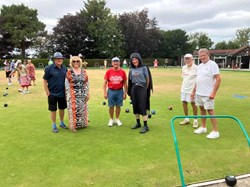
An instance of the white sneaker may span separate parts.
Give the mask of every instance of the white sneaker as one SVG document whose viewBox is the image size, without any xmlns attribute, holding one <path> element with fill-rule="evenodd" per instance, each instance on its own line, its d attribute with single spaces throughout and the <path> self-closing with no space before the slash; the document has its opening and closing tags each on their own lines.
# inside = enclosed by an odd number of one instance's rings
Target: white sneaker
<svg viewBox="0 0 250 187">
<path fill-rule="evenodd" d="M 9 86 L 13 84 L 12 83 L 8 83 Z"/>
<path fill-rule="evenodd" d="M 190 123 L 189 120 L 184 119 L 184 120 L 179 123 L 181 125 L 185 125 Z"/>
<path fill-rule="evenodd" d="M 25 90 L 21 91 L 22 96 L 23 95 L 26 94 Z"/>
<path fill-rule="evenodd" d="M 26 93 L 29 93 L 29 90 L 27 90 Z"/>
<path fill-rule="evenodd" d="M 220 137 L 218 130 L 217 132 L 215 131 L 211 131 L 209 135 L 205 136 L 209 139 L 215 139 Z"/>
<path fill-rule="evenodd" d="M 193 123 L 193 128 L 198 128 L 198 120 L 194 120 Z"/>
<path fill-rule="evenodd" d="M 112 127 L 114 122 L 113 119 L 110 119 L 108 125 L 110 127 Z"/>
<path fill-rule="evenodd" d="M 193 132 L 196 134 L 200 134 L 207 133 L 207 128 L 199 127 L 198 129 Z"/>
<path fill-rule="evenodd" d="M 122 122 L 118 119 L 116 119 L 116 121 L 114 122 L 116 122 L 118 126 L 122 126 Z"/>
</svg>

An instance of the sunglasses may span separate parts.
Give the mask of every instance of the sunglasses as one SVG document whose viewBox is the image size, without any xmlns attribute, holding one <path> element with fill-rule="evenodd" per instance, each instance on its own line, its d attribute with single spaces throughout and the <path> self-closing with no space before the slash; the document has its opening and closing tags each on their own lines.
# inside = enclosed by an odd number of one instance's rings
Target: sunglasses
<svg viewBox="0 0 250 187">
<path fill-rule="evenodd" d="M 74 61 L 76 60 L 71 61 L 74 63 L 80 63 L 80 61 L 78 60 Z"/>
</svg>

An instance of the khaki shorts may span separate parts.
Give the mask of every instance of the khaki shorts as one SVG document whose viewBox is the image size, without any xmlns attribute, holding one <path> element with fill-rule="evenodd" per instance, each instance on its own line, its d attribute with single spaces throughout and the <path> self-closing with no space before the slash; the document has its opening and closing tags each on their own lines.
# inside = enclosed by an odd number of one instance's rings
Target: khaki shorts
<svg viewBox="0 0 250 187">
<path fill-rule="evenodd" d="M 203 106 L 205 110 L 210 110 L 214 109 L 214 105 L 215 101 L 210 99 L 209 98 L 208 96 L 204 96 L 196 95 L 195 100 L 196 105 L 199 106 Z"/>
</svg>

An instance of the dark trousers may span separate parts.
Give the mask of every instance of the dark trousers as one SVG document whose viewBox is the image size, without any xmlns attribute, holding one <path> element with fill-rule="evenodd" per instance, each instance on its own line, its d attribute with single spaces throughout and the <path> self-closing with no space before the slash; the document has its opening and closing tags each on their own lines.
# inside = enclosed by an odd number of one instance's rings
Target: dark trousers
<svg viewBox="0 0 250 187">
<path fill-rule="evenodd" d="M 135 114 L 139 114 L 144 116 L 147 115 L 146 107 L 147 93 L 147 88 L 145 87 L 134 85 L 133 84 L 131 91 L 131 98 L 133 106 L 133 113 Z"/>
</svg>

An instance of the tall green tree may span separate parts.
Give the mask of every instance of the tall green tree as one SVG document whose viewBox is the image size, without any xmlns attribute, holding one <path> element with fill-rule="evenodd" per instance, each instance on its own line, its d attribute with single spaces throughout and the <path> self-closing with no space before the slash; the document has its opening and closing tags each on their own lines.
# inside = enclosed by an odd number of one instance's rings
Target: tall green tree
<svg viewBox="0 0 250 187">
<path fill-rule="evenodd" d="M 177 30 L 162 31 L 163 33 L 163 42 L 162 46 L 164 51 L 165 51 L 165 57 L 177 60 L 179 60 L 179 57 L 184 54 L 188 52 L 192 52 L 188 43 L 188 36 L 186 32 L 186 31 L 179 29 L 175 29 Z"/>
<path fill-rule="evenodd" d="M 52 39 L 51 42 L 54 46 L 55 50 L 60 51 L 69 57 L 70 53 L 72 55 L 76 55 L 80 53 L 86 56 L 88 48 L 86 38 L 88 37 L 87 30 L 87 25 L 86 20 L 82 14 L 76 13 L 76 15 L 69 14 L 65 15 L 61 18 L 59 20 L 57 24 L 53 29 Z"/>
<path fill-rule="evenodd" d="M 241 28 L 243 29 L 238 29 L 236 32 L 236 39 L 237 43 L 241 46 L 240 47 L 244 46 L 249 45 L 250 41 L 250 28 Z"/>
<path fill-rule="evenodd" d="M 132 12 L 127 13 L 127 12 L 124 13 L 119 16 L 119 22 L 123 33 L 125 37 L 125 48 L 127 55 L 125 56 L 129 56 L 132 52 L 139 52 L 144 57 L 150 57 L 157 53 L 161 38 L 161 35 L 158 26 L 158 24 L 155 18 L 151 19 L 148 18 L 148 10 L 144 9 L 145 10 Z"/>
<path fill-rule="evenodd" d="M 210 49 L 212 47 L 213 43 L 211 39 L 209 37 L 207 33 L 201 32 L 197 32 L 189 34 L 189 42 L 191 46 L 192 50 L 194 50 L 198 48 L 206 48 Z"/>
<path fill-rule="evenodd" d="M 31 9 L 23 4 L 19 5 L 14 5 L 14 4 L 10 6 L 7 6 L 4 5 L 1 7 L 0 18 L 2 21 L 1 27 L 4 33 L 8 34 L 10 37 L 6 39 L 6 40 L 14 46 L 22 49 L 22 55 L 24 58 L 25 54 L 25 49 L 30 45 L 40 32 L 43 32 L 45 28 L 45 24 L 38 20 L 37 15 L 37 10 L 35 9 Z"/>
<path fill-rule="evenodd" d="M 87 29 L 88 36 L 87 40 L 89 49 L 91 53 L 92 57 L 110 58 L 114 56 L 124 56 L 124 52 L 123 48 L 124 44 L 124 37 L 118 24 L 117 16 L 111 14 L 111 10 L 106 7 L 106 0 L 88 0 L 85 4 L 84 8 L 79 13 L 84 16 L 86 20 L 87 25 L 86 29 Z"/>
<path fill-rule="evenodd" d="M 1 59 L 2 55 L 6 55 L 9 51 L 11 51 L 12 46 L 11 46 L 12 44 L 10 42 L 10 37 L 11 37 L 9 33 L 4 30 L 3 27 L 0 26 L 0 53 L 1 57 L 0 57 Z M 3 25 L 4 21 L 2 17 L 0 15 L 0 25 Z"/>
</svg>

